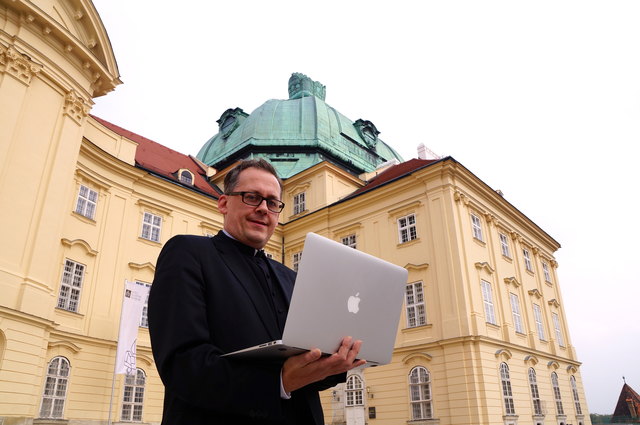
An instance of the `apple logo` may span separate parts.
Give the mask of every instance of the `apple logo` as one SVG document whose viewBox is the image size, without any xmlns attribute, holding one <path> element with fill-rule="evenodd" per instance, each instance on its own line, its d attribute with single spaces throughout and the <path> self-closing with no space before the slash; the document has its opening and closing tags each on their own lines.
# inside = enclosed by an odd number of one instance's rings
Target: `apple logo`
<svg viewBox="0 0 640 425">
<path fill-rule="evenodd" d="M 357 314 L 359 310 L 359 304 L 361 300 L 359 297 L 359 292 L 354 296 L 350 296 L 347 303 L 348 311 L 351 313 Z"/>
</svg>

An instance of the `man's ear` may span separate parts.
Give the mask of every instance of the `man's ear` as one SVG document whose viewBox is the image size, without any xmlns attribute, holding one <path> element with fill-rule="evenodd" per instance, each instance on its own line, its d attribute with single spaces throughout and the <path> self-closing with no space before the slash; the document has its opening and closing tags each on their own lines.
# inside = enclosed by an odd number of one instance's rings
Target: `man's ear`
<svg viewBox="0 0 640 425">
<path fill-rule="evenodd" d="M 224 215 L 226 214 L 228 210 L 227 205 L 228 198 L 225 194 L 221 195 L 220 196 L 218 200 L 218 209 L 220 213 Z"/>
</svg>

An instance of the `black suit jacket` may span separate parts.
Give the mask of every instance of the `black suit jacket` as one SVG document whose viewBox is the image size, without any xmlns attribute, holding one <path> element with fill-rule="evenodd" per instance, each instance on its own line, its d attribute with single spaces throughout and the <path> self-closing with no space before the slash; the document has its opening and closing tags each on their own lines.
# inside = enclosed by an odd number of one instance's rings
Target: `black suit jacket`
<svg viewBox="0 0 640 425">
<path fill-rule="evenodd" d="M 237 424 L 282 424 L 289 423 L 323 425 L 323 417 L 318 391 L 344 381 L 345 373 L 293 392 L 290 401 L 280 398 L 280 376 L 282 361 L 252 361 L 221 357 L 222 354 L 281 338 L 275 314 L 268 299 L 235 243 L 221 232 L 213 238 L 184 235 L 174 237 L 165 244 L 159 256 L 149 298 L 149 328 L 154 358 L 165 389 L 162 425 Z M 269 259 L 269 266 L 289 302 L 293 288 L 296 273 L 279 263 Z"/>
</svg>

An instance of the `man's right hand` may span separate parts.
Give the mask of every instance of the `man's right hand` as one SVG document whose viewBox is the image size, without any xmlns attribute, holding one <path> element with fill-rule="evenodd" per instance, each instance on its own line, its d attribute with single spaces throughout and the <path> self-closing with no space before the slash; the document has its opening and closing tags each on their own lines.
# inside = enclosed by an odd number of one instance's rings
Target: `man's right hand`
<svg viewBox="0 0 640 425">
<path fill-rule="evenodd" d="M 352 337 L 345 337 L 342 341 L 340 346 L 334 354 L 326 357 L 321 356 L 321 351 L 317 348 L 305 353 L 291 357 L 285 361 L 282 370 L 282 382 L 284 390 L 289 393 L 310 384 L 324 379 L 329 376 L 345 372 L 359 366 L 366 364 L 366 360 L 357 360 L 357 355 L 363 342 L 359 340 L 352 342 Z"/>
</svg>

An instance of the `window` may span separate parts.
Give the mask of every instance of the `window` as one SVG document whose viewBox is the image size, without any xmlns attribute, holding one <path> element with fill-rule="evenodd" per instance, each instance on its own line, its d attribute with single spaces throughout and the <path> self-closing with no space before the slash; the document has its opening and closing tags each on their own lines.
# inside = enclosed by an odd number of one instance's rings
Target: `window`
<svg viewBox="0 0 640 425">
<path fill-rule="evenodd" d="M 400 243 L 404 243 L 413 240 L 417 239 L 417 235 L 415 214 L 411 214 L 406 216 L 398 218 L 398 225 L 399 237 Z"/>
<path fill-rule="evenodd" d="M 544 275 L 545 281 L 550 283 L 551 281 L 551 277 L 549 267 L 547 262 L 545 261 L 542 262 L 543 273 Z"/>
<path fill-rule="evenodd" d="M 39 418 L 48 418 L 59 419 L 63 417 L 63 413 L 69 376 L 70 368 L 68 360 L 63 357 L 55 357 L 48 364 L 45 386 L 43 393 L 42 401 Z"/>
<path fill-rule="evenodd" d="M 351 375 L 347 380 L 346 385 L 346 406 L 360 406 L 364 405 L 363 400 L 363 385 L 362 381 L 359 377 L 355 375 Z"/>
<path fill-rule="evenodd" d="M 299 214 L 305 211 L 306 207 L 305 196 L 305 192 L 301 192 L 293 196 L 293 215 Z"/>
<path fill-rule="evenodd" d="M 406 287 L 406 294 L 407 324 L 408 327 L 414 327 L 424 325 L 426 324 L 426 314 L 422 282 L 418 282 L 416 283 L 408 284 Z"/>
<path fill-rule="evenodd" d="M 530 254 L 528 250 L 527 249 L 523 249 L 523 254 L 525 266 L 527 271 L 533 272 L 532 263 L 531 264 Z"/>
<path fill-rule="evenodd" d="M 193 179 L 194 181 L 193 175 L 190 171 L 186 170 L 181 170 L 179 173 L 179 181 L 187 185 L 193 185 Z"/>
<path fill-rule="evenodd" d="M 141 422 L 142 418 L 143 402 L 146 378 L 143 370 L 138 368 L 137 367 L 135 375 L 125 375 L 125 381 L 121 417 L 121 421 L 130 422 Z"/>
<path fill-rule="evenodd" d="M 302 258 L 302 252 L 298 252 L 293 254 L 292 263 L 293 269 L 296 273 L 298 270 L 299 264 Z"/>
<path fill-rule="evenodd" d="M 544 330 L 542 318 L 542 314 L 541 309 L 539 305 L 534 303 L 533 305 L 533 309 L 536 328 L 538 336 L 541 341 L 545 340 Z"/>
<path fill-rule="evenodd" d="M 481 280 L 481 286 L 483 298 L 485 317 L 486 322 L 496 325 L 497 323 L 495 317 L 494 305 L 492 299 L 492 290 L 491 285 L 488 281 Z"/>
<path fill-rule="evenodd" d="M 84 275 L 85 270 L 85 266 L 79 263 L 66 259 L 63 271 L 57 307 L 68 311 L 77 312 Z"/>
<path fill-rule="evenodd" d="M 511 258 L 510 248 L 509 247 L 509 243 L 507 235 L 500 233 L 499 235 L 501 247 L 501 251 L 503 256 L 509 258 Z"/>
<path fill-rule="evenodd" d="M 81 184 L 76 204 L 75 212 L 83 216 L 93 220 L 95 215 L 96 207 L 98 196 L 97 192 Z"/>
<path fill-rule="evenodd" d="M 409 377 L 410 395 L 410 403 L 412 415 L 412 420 L 429 419 L 433 418 L 431 388 L 430 375 L 427 369 L 421 366 L 418 366 L 411 370 Z"/>
<path fill-rule="evenodd" d="M 472 213 L 471 216 L 473 234 L 474 238 L 483 241 L 482 227 L 480 218 L 476 215 Z"/>
<path fill-rule="evenodd" d="M 575 405 L 576 415 L 582 415 L 581 405 L 580 403 L 577 385 L 575 377 L 572 375 L 570 378 L 570 383 L 572 391 L 574 403 Z"/>
<path fill-rule="evenodd" d="M 565 346 L 562 332 L 560 326 L 560 322 L 559 317 L 557 313 L 552 313 L 553 326 L 554 326 L 555 333 L 556 339 L 559 345 L 559 346 L 563 347 Z"/>
<path fill-rule="evenodd" d="M 353 234 L 342 238 L 342 244 L 343 244 L 352 248 L 356 249 L 357 246 L 356 241 L 356 236 L 357 235 Z"/>
<path fill-rule="evenodd" d="M 551 376 L 552 383 L 557 415 L 564 415 L 564 411 L 562 402 L 560 389 L 557 375 L 554 371 Z"/>
<path fill-rule="evenodd" d="M 520 308 L 518 296 L 510 292 L 510 301 L 515 330 L 519 333 L 524 333 Z"/>
<path fill-rule="evenodd" d="M 148 322 L 148 306 L 149 292 L 147 292 L 147 297 L 146 297 L 142 312 L 140 323 L 139 327 L 147 328 L 149 327 Z M 136 280 L 136 284 L 150 288 L 151 284 L 143 282 L 137 281 Z"/>
<path fill-rule="evenodd" d="M 145 212 L 143 218 L 142 234 L 141 235 L 142 238 L 156 242 L 160 242 L 160 234 L 162 219 L 160 216 L 147 212 Z"/>
<path fill-rule="evenodd" d="M 506 415 L 515 415 L 515 410 L 513 396 L 511 386 L 509 373 L 509 369 L 506 363 L 501 363 L 500 368 L 500 375 L 502 388 L 503 400 L 504 402 Z"/>
<path fill-rule="evenodd" d="M 528 374 L 529 383 L 535 416 L 543 416 L 542 404 L 537 383 L 536 373 L 534 369 L 530 367 Z"/>
</svg>

